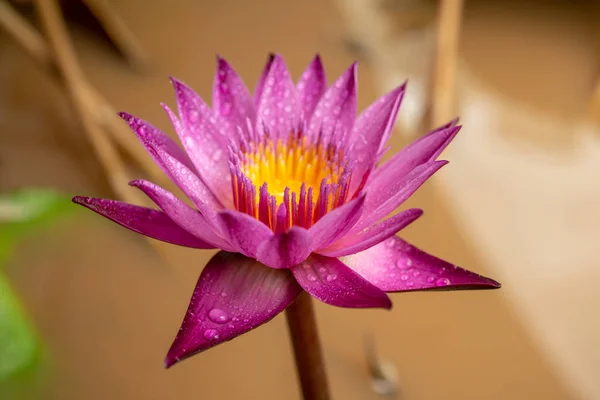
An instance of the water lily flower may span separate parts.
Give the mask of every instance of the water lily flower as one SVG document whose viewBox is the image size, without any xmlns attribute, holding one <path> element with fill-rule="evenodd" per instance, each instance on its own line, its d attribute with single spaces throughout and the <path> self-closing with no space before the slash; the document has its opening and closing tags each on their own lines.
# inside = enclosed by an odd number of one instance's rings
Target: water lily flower
<svg viewBox="0 0 600 400">
<path fill-rule="evenodd" d="M 394 235 L 422 215 L 421 209 L 408 209 L 386 218 L 447 162 L 435 160 L 460 130 L 456 120 L 424 136 L 378 166 L 390 137 L 405 90 L 405 84 L 383 96 L 357 116 L 357 66 L 356 62 L 329 87 L 319 55 L 314 58 L 296 83 L 292 79 L 282 56 L 271 55 L 253 95 L 229 63 L 219 57 L 214 83 L 212 108 L 183 82 L 173 79 L 179 116 L 163 104 L 184 149 L 148 122 L 125 113 L 121 114 L 154 160 L 193 203 L 194 208 L 164 188 L 142 179 L 130 183 L 156 203 L 158 210 L 106 199 L 75 196 L 74 201 L 129 229 L 158 240 L 199 249 L 221 249 L 202 270 L 181 328 L 165 360 L 167 366 L 260 326 L 288 307 L 302 291 L 327 304 L 343 307 L 392 307 L 387 293 L 442 288 L 497 288 L 500 284 L 428 254 Z"/>
</svg>

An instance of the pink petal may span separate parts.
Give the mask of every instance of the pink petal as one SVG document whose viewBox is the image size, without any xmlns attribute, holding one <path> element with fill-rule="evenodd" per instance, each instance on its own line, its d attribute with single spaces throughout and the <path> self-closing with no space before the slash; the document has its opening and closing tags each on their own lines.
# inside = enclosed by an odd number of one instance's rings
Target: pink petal
<svg viewBox="0 0 600 400">
<path fill-rule="evenodd" d="M 200 276 L 181 327 L 166 357 L 165 364 L 167 368 L 186 358 L 243 334 L 267 322 L 289 306 L 302 291 L 289 271 L 268 268 L 253 260 L 238 254 L 219 252 L 209 262 Z"/>
<path fill-rule="evenodd" d="M 341 307 L 358 308 L 365 308 L 378 307 L 391 309 L 391 301 L 385 293 L 353 271 L 336 258 L 331 258 L 319 255 L 313 254 L 307 260 L 291 269 L 294 276 L 301 287 L 314 297 L 328 304 Z"/>
<path fill-rule="evenodd" d="M 249 257 L 256 258 L 259 245 L 273 236 L 273 232 L 263 223 L 248 215 L 237 211 L 227 210 L 219 213 L 218 217 L 220 226 L 223 233 L 231 244 L 241 253 Z"/>
<path fill-rule="evenodd" d="M 415 192 L 436 172 L 442 167 L 447 164 L 447 161 L 436 161 L 420 165 L 414 169 L 408 174 L 395 180 L 390 180 L 389 186 L 376 189 L 369 187 L 367 194 L 362 218 L 350 232 L 355 233 L 365 228 L 374 224 L 395 210 Z"/>
<path fill-rule="evenodd" d="M 312 239 L 312 249 L 317 250 L 325 248 L 343 236 L 352 229 L 362 215 L 365 198 L 365 194 L 327 213 L 312 226 L 309 230 L 310 235 Z"/>
<path fill-rule="evenodd" d="M 353 127 L 351 135 L 349 139 L 347 157 L 355 162 L 353 170 L 353 177 L 351 181 L 350 192 L 352 195 L 357 190 L 365 178 L 371 171 L 377 161 L 377 157 L 383 146 L 388 139 L 393 129 L 404 93 L 406 85 L 404 84 L 384 96 L 374 103 L 361 113 Z"/>
<path fill-rule="evenodd" d="M 501 286 L 498 282 L 458 267 L 424 252 L 397 237 L 393 237 L 365 251 L 346 257 L 341 260 L 358 273 L 382 290 L 387 292 L 435 289 L 449 290 L 458 289 L 486 289 L 497 288 Z"/>
<path fill-rule="evenodd" d="M 254 92 L 254 96 L 253 100 L 255 105 L 258 106 L 261 97 L 263 92 L 264 88 L 270 69 L 275 58 L 275 54 L 270 54 L 264 67 L 256 87 Z"/>
<path fill-rule="evenodd" d="M 316 106 L 327 88 L 326 74 L 319 55 L 317 54 L 301 76 L 296 86 L 297 90 L 299 94 L 301 111 L 302 109 L 303 120 L 310 121 Z"/>
<path fill-rule="evenodd" d="M 409 209 L 393 216 L 359 233 L 351 236 L 346 236 L 328 248 L 318 252 L 329 257 L 339 257 L 357 253 L 376 245 L 392 236 L 413 222 L 423 214 L 423 211 L 419 209 Z"/>
<path fill-rule="evenodd" d="M 317 105 L 309 123 L 308 131 L 308 135 L 310 139 L 316 142 L 320 137 L 320 142 L 326 145 L 332 142 L 342 142 L 350 133 L 356 117 L 357 105 L 357 65 L 355 62 L 324 94 Z"/>
<path fill-rule="evenodd" d="M 231 189 L 229 182 L 231 178 L 227 158 L 227 137 L 223 135 L 224 131 L 220 131 L 215 124 L 216 119 L 212 111 L 203 102 L 199 96 L 183 83 L 173 79 L 173 84 L 177 93 L 177 102 L 179 111 L 186 123 L 176 130 L 180 140 L 191 159 L 201 179 L 222 204 L 231 207 L 233 203 Z M 167 105 L 163 106 L 176 127 L 178 125 L 173 121 L 175 117 Z"/>
<path fill-rule="evenodd" d="M 406 147 L 381 166 L 374 171 L 367 186 L 368 191 L 376 191 L 381 188 L 386 187 L 399 178 L 408 173 L 421 164 L 434 161 L 444 149 L 454 138 L 460 129 L 460 126 L 455 126 L 451 123 L 437 129 Z"/>
<path fill-rule="evenodd" d="M 191 199 L 194 204 L 210 224 L 213 231 L 216 231 L 216 209 L 223 208 L 218 200 L 206 185 L 190 170 L 169 154 L 161 149 L 151 148 L 155 158 L 163 170 L 176 185 Z"/>
<path fill-rule="evenodd" d="M 265 128 L 274 137 L 280 137 L 284 138 L 298 126 L 300 114 L 298 95 L 285 62 L 281 56 L 275 55 L 271 66 L 258 104 L 256 126 L 257 132 L 261 132 Z"/>
<path fill-rule="evenodd" d="M 306 229 L 298 227 L 293 227 L 286 232 L 276 234 L 259 245 L 257 255 L 257 259 L 262 263 L 270 267 L 279 269 L 284 268 L 289 268 L 305 260 L 311 254 L 311 239 L 309 233 Z"/>
<path fill-rule="evenodd" d="M 217 70 L 214 81 L 213 90 L 213 110 L 220 116 L 231 123 L 233 127 L 238 128 L 247 133 L 247 120 L 255 122 L 256 110 L 252 98 L 244 82 L 233 68 L 221 57 L 217 55 Z"/>
<path fill-rule="evenodd" d="M 130 114 L 123 112 L 117 113 L 130 127 L 136 135 L 138 139 L 150 154 L 153 157 L 153 153 L 148 149 L 151 146 L 162 149 L 170 154 L 189 169 L 194 170 L 195 169 L 189 157 L 173 140 L 160 130 L 147 122 Z"/>
<path fill-rule="evenodd" d="M 182 228 L 174 222 L 164 212 L 129 204 L 114 200 L 76 196 L 73 201 L 137 233 L 162 241 L 182 246 L 203 249 L 210 249 L 215 247 L 213 245 L 196 237 Z"/>
<path fill-rule="evenodd" d="M 167 214 L 167 216 L 184 229 L 204 241 L 211 244 L 215 247 L 230 251 L 235 251 L 235 248 L 228 243 L 214 232 L 205 217 L 196 210 L 192 208 L 179 199 L 172 193 L 159 186 L 144 180 L 137 180 L 130 182 L 130 185 L 139 189 L 143 192 Z"/>
</svg>

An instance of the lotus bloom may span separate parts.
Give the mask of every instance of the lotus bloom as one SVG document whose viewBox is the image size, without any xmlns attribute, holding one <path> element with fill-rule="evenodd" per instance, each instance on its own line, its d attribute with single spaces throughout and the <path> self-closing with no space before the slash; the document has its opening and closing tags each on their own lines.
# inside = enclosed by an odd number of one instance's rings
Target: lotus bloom
<svg viewBox="0 0 600 400">
<path fill-rule="evenodd" d="M 315 57 L 295 84 L 282 58 L 274 54 L 268 61 L 253 96 L 231 66 L 219 57 L 214 84 L 212 109 L 186 84 L 173 78 L 179 117 L 163 104 L 184 149 L 147 122 L 126 113 L 121 114 L 157 164 L 194 204 L 193 208 L 166 189 L 141 179 L 130 184 L 145 193 L 159 208 L 151 209 L 107 199 L 76 197 L 74 201 L 138 233 L 170 243 L 200 249 L 220 249 L 202 271 L 182 325 L 165 361 L 167 366 L 244 333 L 268 321 L 289 306 L 303 290 L 329 305 L 354 308 L 371 307 L 391 308 L 391 301 L 386 293 L 441 288 L 499 288 L 499 283 L 465 270 L 426 253 L 394 235 L 422 215 L 421 209 L 408 209 L 385 219 L 447 162 L 435 160 L 460 130 L 455 120 L 416 141 L 378 167 L 378 163 L 385 151 L 405 90 L 404 84 L 379 99 L 357 117 L 357 68 L 355 63 L 328 88 L 320 56 Z"/>
</svg>

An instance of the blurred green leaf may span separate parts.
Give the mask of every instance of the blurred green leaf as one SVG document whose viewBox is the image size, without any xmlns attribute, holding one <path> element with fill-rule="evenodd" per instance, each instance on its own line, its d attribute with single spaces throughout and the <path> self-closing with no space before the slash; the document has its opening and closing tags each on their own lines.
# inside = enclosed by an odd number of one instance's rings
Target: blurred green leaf
<svg viewBox="0 0 600 400">
<path fill-rule="evenodd" d="M 4 261 L 8 258 L 18 239 L 26 234 L 49 225 L 53 222 L 60 216 L 65 214 L 74 208 L 69 198 L 53 190 L 41 189 L 28 189 L 12 193 L 0 195 L 0 263 Z"/>
<path fill-rule="evenodd" d="M 14 294 L 5 276 L 0 273 L 0 383 L 23 370 L 28 369 L 36 359 L 40 349 L 38 340 L 30 323 L 26 317 L 19 301 Z"/>
<path fill-rule="evenodd" d="M 35 377 L 41 354 L 42 346 L 19 300 L 12 289 L 6 276 L 1 272 L 2 268 L 20 239 L 26 235 L 48 226 L 58 218 L 74 208 L 69 198 L 52 190 L 36 189 L 28 189 L 0 196 L 0 398 L 23 398 L 25 393 L 31 388 L 31 382 Z"/>
</svg>

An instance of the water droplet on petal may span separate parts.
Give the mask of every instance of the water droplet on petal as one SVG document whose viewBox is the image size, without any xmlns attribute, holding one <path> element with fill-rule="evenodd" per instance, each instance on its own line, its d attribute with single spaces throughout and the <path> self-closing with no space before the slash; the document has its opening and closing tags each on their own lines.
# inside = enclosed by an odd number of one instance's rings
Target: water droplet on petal
<svg viewBox="0 0 600 400">
<path fill-rule="evenodd" d="M 308 280 L 312 282 L 316 281 L 316 277 L 314 275 L 310 274 L 307 277 Z"/>
<path fill-rule="evenodd" d="M 435 279 L 435 278 L 430 276 L 430 277 L 427 278 L 427 282 L 429 283 L 433 283 Z"/>
<path fill-rule="evenodd" d="M 222 291 L 224 292 L 221 292 L 221 297 L 227 297 L 228 296 L 226 292 Z"/>
<path fill-rule="evenodd" d="M 208 312 L 208 318 L 212 321 L 216 323 L 222 324 L 228 321 L 229 321 L 229 317 L 226 312 L 220 309 L 216 308 L 213 309 Z"/>
<path fill-rule="evenodd" d="M 450 284 L 450 280 L 447 278 L 439 278 L 436 282 L 436 286 L 440 287 L 445 286 L 451 285 Z"/>
<path fill-rule="evenodd" d="M 327 274 L 326 280 L 329 282 L 331 282 L 337 279 L 337 275 L 335 274 L 329 274 L 328 276 Z"/>
<path fill-rule="evenodd" d="M 409 279 L 409 276 L 406 274 L 402 274 L 400 278 L 403 281 L 405 281 Z"/>
<path fill-rule="evenodd" d="M 406 284 L 407 287 L 411 287 L 415 285 L 414 284 L 412 281 L 408 281 Z"/>
<path fill-rule="evenodd" d="M 218 331 L 214 329 L 208 329 L 204 331 L 203 336 L 206 340 L 215 340 L 219 338 Z"/>
</svg>

